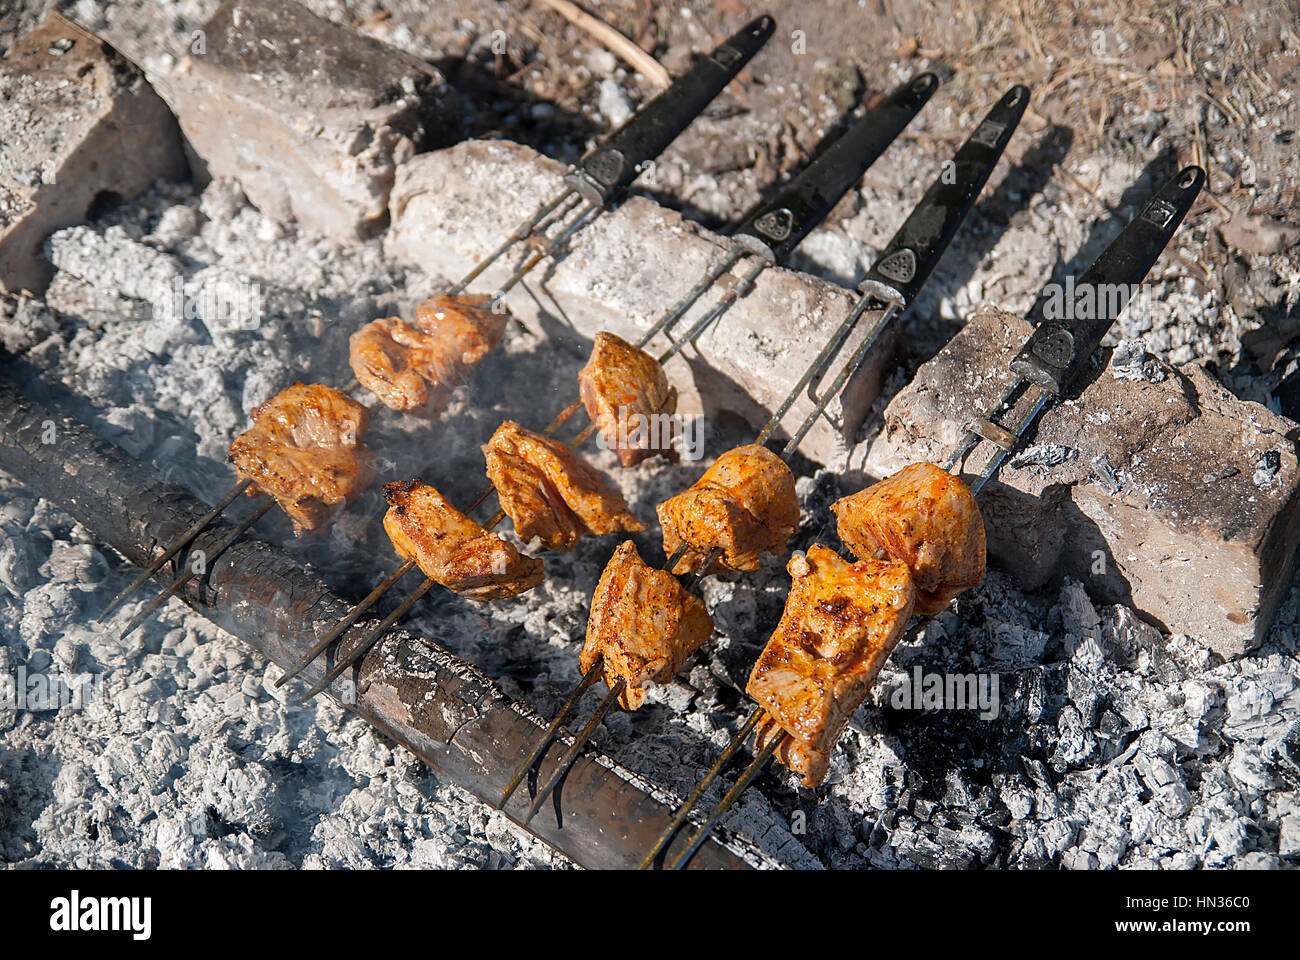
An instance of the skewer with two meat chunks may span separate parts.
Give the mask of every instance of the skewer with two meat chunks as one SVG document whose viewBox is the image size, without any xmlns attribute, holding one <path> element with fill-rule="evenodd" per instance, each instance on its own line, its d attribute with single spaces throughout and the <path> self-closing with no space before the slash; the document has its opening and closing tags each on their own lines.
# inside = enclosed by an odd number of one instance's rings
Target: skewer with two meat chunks
<svg viewBox="0 0 1300 960">
<path fill-rule="evenodd" d="M 806 786 L 819 785 L 844 724 L 866 696 L 880 668 L 905 631 L 911 614 L 929 615 L 941 611 L 955 594 L 978 584 L 984 572 L 984 528 L 974 499 L 1012 451 L 1019 445 L 1048 403 L 1074 388 L 1097 348 L 1184 218 L 1205 181 L 1204 170 L 1190 165 L 1165 184 L 1077 282 L 1081 290 L 1114 284 L 1126 294 L 1115 310 L 1093 317 L 1042 321 L 1010 364 L 1017 377 L 986 418 L 976 419 L 943 468 L 927 463 L 909 465 L 895 475 L 833 505 L 841 539 L 860 561 L 852 565 L 818 543 L 788 565 L 794 580 L 783 617 L 751 673 L 746 689 L 759 705 L 684 804 L 641 866 L 652 867 L 720 772 L 750 734 L 757 731 L 753 760 L 669 865 L 673 869 L 684 868 L 715 825 L 774 756 L 802 775 Z M 984 441 L 992 445 L 992 454 L 969 485 L 949 471 L 964 473 L 967 460 Z"/>
<path fill-rule="evenodd" d="M 537 264 L 560 249 L 585 223 L 624 195 L 633 181 L 707 106 L 767 42 L 776 27 L 770 15 L 755 19 L 696 63 L 666 90 L 579 162 L 565 179 L 566 189 L 539 209 L 447 292 L 417 308 L 414 325 L 392 317 L 368 325 L 351 339 L 351 361 L 359 381 L 390 408 L 437 415 L 466 368 L 481 359 L 500 339 L 508 319 L 498 304 Z M 267 465 L 265 459 L 250 451 L 247 470 L 241 465 L 237 484 L 219 502 L 164 549 L 129 586 L 112 599 L 98 619 L 103 619 L 184 549 L 242 495 L 257 496 L 265 489 L 283 507 L 291 492 L 274 493 L 278 488 L 312 486 L 320 472 L 301 462 L 296 473 L 272 475 L 252 468 Z M 306 388 L 299 383 L 256 410 L 247 448 L 259 445 L 260 413 L 310 419 L 311 414 L 287 413 L 310 392 L 320 394 L 308 402 L 337 406 L 348 398 L 319 383 Z M 533 248 L 500 289 L 490 296 L 468 296 L 463 292 L 479 276 L 520 242 Z M 314 453 L 329 459 L 342 446 L 354 446 L 358 464 L 369 461 L 356 431 L 351 444 L 304 444 L 298 430 L 287 445 L 281 436 L 266 441 L 300 461 Z M 352 500 L 368 483 L 345 485 L 344 491 L 325 492 L 322 502 L 334 507 Z M 266 503 L 233 530 L 222 550 L 271 509 Z M 156 609 L 194 574 L 183 570 L 144 615 Z M 322 526 L 296 514 L 287 507 L 297 532 Z M 553 237 L 545 236 L 554 214 L 559 228 Z M 565 223 L 560 221 L 577 207 L 577 213 Z"/>
<path fill-rule="evenodd" d="M 656 359 L 640 348 L 683 315 L 716 278 L 745 253 L 759 254 L 758 266 L 782 262 L 883 152 L 925 104 L 939 84 L 934 74 L 923 74 L 900 86 L 825 150 L 770 201 L 746 217 L 732 237 L 732 255 L 646 333 L 637 346 L 605 332 L 596 336 L 591 358 L 579 374 L 580 398 L 538 435 L 509 421 L 497 430 L 485 448 L 489 482 L 466 510 L 471 512 L 496 490 L 501 508 L 481 529 L 490 531 L 509 515 L 525 543 L 538 536 L 549 549 L 570 550 L 582 534 L 644 529 L 589 468 L 550 439 L 578 407 L 585 405 L 592 423 L 570 445 L 579 447 L 598 426 L 625 466 L 633 465 L 658 452 L 622 434 L 618 426 L 633 414 L 652 416 L 675 411 L 675 395 L 661 365 L 710 325 L 740 293 L 734 285 L 692 330 Z M 364 384 L 378 371 L 382 386 L 397 394 L 388 404 L 414 410 L 431 402 L 426 395 L 413 393 L 389 358 L 383 339 L 389 335 L 371 326 L 353 337 L 353 367 Z M 384 593 L 418 564 L 414 555 L 408 558 L 323 638 L 309 654 L 276 682 L 282 686 L 349 629 Z M 373 634 L 353 651 L 353 659 L 362 655 L 378 634 Z M 372 350 L 373 362 L 358 362 L 358 350 Z M 423 591 L 439 578 L 422 564 L 427 576 Z"/>
<path fill-rule="evenodd" d="M 964 220 L 1002 154 L 1028 103 L 1028 89 L 1017 85 L 999 100 L 954 158 L 955 182 L 942 173 L 896 234 L 861 286 L 862 298 L 760 432 L 756 443 L 727 451 L 690 489 L 658 506 L 667 561 L 663 571 L 693 575 L 690 590 L 716 567 L 741 571 L 758 570 L 762 552 L 783 554 L 800 516 L 792 473 L 787 463 L 799 443 L 860 364 L 888 321 L 913 301 Z M 647 638 L 621 638 L 602 625 L 620 620 L 595 606 L 606 600 L 597 589 L 583 655 L 583 678 L 507 786 L 502 807 L 559 734 L 561 725 L 596 678 L 604 675 L 609 692 L 536 795 L 523 820 L 527 823 L 563 778 L 604 716 L 618 702 L 635 709 L 628 692 L 651 680 L 664 682 L 675 672 L 619 672 L 625 644 L 643 644 Z M 822 391 L 778 457 L 764 446 L 797 400 L 827 368 L 861 317 L 870 309 L 877 315 L 875 326 L 828 387 Z M 626 593 L 612 600 L 622 609 L 636 603 L 638 598 Z M 599 654 L 607 648 L 613 653 L 607 658 Z M 676 658 L 661 657 L 665 666 Z"/>
<path fill-rule="evenodd" d="M 288 514 L 297 533 L 326 529 L 336 513 L 359 496 L 370 485 L 375 473 L 374 458 L 361 440 L 370 421 L 370 411 L 355 400 L 327 385 L 296 383 L 253 410 L 253 426 L 234 440 L 228 452 L 237 469 L 238 483 L 219 503 L 174 541 L 172 545 L 114 599 L 97 618 L 101 621 L 157 570 L 188 545 L 240 495 L 253 497 L 267 494 L 266 501 L 234 526 L 213 551 L 213 559 L 277 504 Z M 206 564 L 187 562 L 175 578 L 128 622 L 119 635 L 124 639 L 192 578 Z"/>
<path fill-rule="evenodd" d="M 607 331 L 596 334 L 590 359 L 579 374 L 580 397 L 566 407 L 543 431 L 549 437 L 585 407 L 590 423 L 570 443 L 577 449 L 598 431 L 625 467 L 633 466 L 659 453 L 672 457 L 671 447 L 653 447 L 651 437 L 627 431 L 627 422 L 654 422 L 654 417 L 675 412 L 676 394 L 662 368 L 670 359 L 701 336 L 728 308 L 751 290 L 763 268 L 784 263 L 805 237 L 829 215 L 839 201 L 896 139 L 929 100 L 940 83 L 935 73 L 924 73 L 900 85 L 833 142 L 773 197 L 748 213 L 730 235 L 728 251 L 685 296 L 645 331 L 635 345 Z M 660 332 L 672 329 L 725 274 L 725 289 L 718 301 L 656 358 L 643 349 Z M 747 255 L 756 260 L 742 278 L 731 275 L 732 269 Z M 493 493 L 490 483 L 470 503 L 473 510 Z"/>
</svg>

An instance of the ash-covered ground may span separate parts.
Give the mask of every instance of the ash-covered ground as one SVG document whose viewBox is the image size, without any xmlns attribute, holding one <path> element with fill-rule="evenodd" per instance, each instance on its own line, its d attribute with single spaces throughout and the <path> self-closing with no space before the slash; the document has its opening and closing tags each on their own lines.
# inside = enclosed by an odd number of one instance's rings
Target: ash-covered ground
<svg viewBox="0 0 1300 960">
<path fill-rule="evenodd" d="M 804 791 L 780 768 L 767 772 L 727 821 L 795 866 L 1280 867 L 1300 858 L 1300 591 L 1294 588 L 1264 646 L 1225 664 L 1194 637 L 1164 636 L 1123 607 L 1096 607 L 1077 582 L 1028 596 L 999 570 L 903 644 L 841 741 L 826 786 Z M 103 676 L 102 695 L 84 709 L 0 711 L 0 861 L 16 866 L 563 867 L 567 861 L 328 701 L 296 705 L 297 688 L 274 689 L 277 670 L 176 601 L 125 643 L 116 631 L 151 595 L 151 587 L 103 626 L 93 619 L 136 571 L 33 491 L 0 476 L 0 672 Z M 346 337 L 366 320 L 406 311 L 447 279 L 404 272 L 385 257 L 381 240 L 342 247 L 262 216 L 232 182 L 168 184 L 49 241 L 57 276 L 44 298 L 0 300 L 3 345 L 87 399 L 82 419 L 210 503 L 234 481 L 224 451 L 255 405 L 296 379 L 347 384 Z M 1124 106 L 1100 136 L 1073 120 L 1071 95 L 1091 78 L 1067 74 L 1025 129 L 906 325 L 913 357 L 893 389 L 983 300 L 1026 311 L 1042 284 L 1113 236 L 1124 188 L 1175 163 L 1163 152 L 1200 131 L 1231 217 L 1208 203 L 1187 222 L 1154 287 L 1163 308 L 1122 331 L 1173 362 L 1206 358 L 1239 396 L 1267 402 L 1290 362 L 1287 346 L 1300 269 L 1294 251 L 1229 249 L 1234 215 L 1261 216 L 1294 203 L 1300 170 L 1278 150 L 1254 150 L 1248 172 L 1235 156 L 1296 122 L 1290 99 L 1271 101 L 1262 130 L 1195 125 L 1175 109 L 1143 119 Z M 647 190 L 713 225 L 738 215 L 842 113 L 847 90 L 879 92 L 914 71 L 961 59 L 907 44 L 906 14 L 893 16 L 894 64 L 869 56 L 875 14 L 844 15 L 834 57 L 818 45 L 837 15 L 776 2 L 766 8 L 808 33 L 812 57 L 777 49 L 748 84 L 664 155 Z M 566 160 L 649 91 L 586 37 L 515 4 L 308 4 L 444 65 L 452 81 L 497 92 L 474 132 L 524 139 Z M 743 679 L 781 611 L 789 578 L 782 569 L 709 579 L 703 589 L 718 635 L 643 711 L 610 716 L 597 742 L 621 763 L 680 795 L 692 787 L 744 716 Z M 569 401 L 589 344 L 561 324 L 511 333 L 435 424 L 381 413 L 367 437 L 387 480 L 422 475 L 462 503 L 483 483 L 480 445 L 505 417 L 536 427 Z M 546 583 L 516 600 L 482 606 L 431 594 L 410 621 L 550 716 L 574 683 L 588 596 L 617 540 L 607 537 L 566 556 L 546 555 Z M 1015 79 L 1001 60 L 966 61 L 898 146 L 804 248 L 800 265 L 846 283 L 864 269 L 993 95 Z M 359 598 L 396 563 L 380 527 L 378 483 L 319 541 L 293 541 L 287 521 L 273 513 L 258 535 L 292 545 L 343 597 Z M 59 7 L 158 70 L 215 5 L 201 0 L 162 4 L 81 2 Z M 899 693 L 924 674 L 979 673 L 998 676 L 999 712 L 907 709 Z M 694 3 L 690 17 L 651 4 L 656 50 L 667 60 L 740 22 L 740 3 Z M 594 455 L 643 518 L 702 472 L 703 464 L 652 464 L 626 472 L 606 452 Z M 481 49 L 497 24 L 523 35 L 547 58 L 520 77 L 483 76 Z M 795 546 L 830 537 L 827 504 L 845 489 L 823 471 L 800 482 L 805 518 Z M 234 286 L 253 298 L 255 321 L 204 307 L 203 292 Z M 749 438 L 735 423 L 708 423 L 709 455 Z M 199 315 L 158 308 L 179 281 Z M 38 20 L 37 3 L 3 25 L 11 31 Z M 653 530 L 636 538 L 646 559 L 660 557 Z M 1050 42 L 1000 37 L 1007 50 Z"/>
</svg>

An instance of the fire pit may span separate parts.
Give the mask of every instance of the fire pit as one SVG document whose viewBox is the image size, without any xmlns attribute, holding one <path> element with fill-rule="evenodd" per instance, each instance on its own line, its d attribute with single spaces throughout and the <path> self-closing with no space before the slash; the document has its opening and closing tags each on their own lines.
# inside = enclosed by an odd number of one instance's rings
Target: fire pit
<svg viewBox="0 0 1300 960">
<path fill-rule="evenodd" d="M 346 207 L 329 222 L 369 223 L 346 238 L 272 203 L 273 183 L 164 181 L 133 197 L 101 197 L 82 224 L 50 225 L 47 289 L 5 294 L 0 335 L 21 361 L 6 367 L 0 561 L 0 677 L 100 678 L 88 705 L 27 699 L 0 706 L 0 847 L 7 861 L 37 864 L 631 866 L 745 719 L 744 678 L 779 618 L 789 581 L 780 566 L 702 582 L 718 636 L 639 712 L 610 714 L 557 798 L 524 829 L 493 807 L 514 765 L 575 683 L 588 599 L 616 540 L 590 538 L 571 554 L 546 554 L 547 581 L 523 597 L 485 607 L 430 593 L 364 667 L 355 718 L 324 698 L 303 706 L 273 681 L 396 564 L 378 521 L 384 509 L 377 484 L 342 513 L 324 539 L 297 538 L 278 511 L 237 542 L 126 644 L 91 622 L 147 556 L 232 485 L 225 448 L 255 406 L 295 380 L 345 384 L 348 335 L 373 318 L 407 313 L 493 246 L 563 168 L 512 144 L 473 140 L 446 148 L 424 130 L 394 171 L 366 173 L 401 199 L 376 216 Z M 1209 203 L 1197 207 L 1149 286 L 1161 308 L 1146 317 L 1146 347 L 1093 372 L 1116 391 L 1165 389 L 1191 376 L 1200 409 L 1249 425 L 1265 440 L 1228 447 L 1214 482 L 1256 490 L 1277 559 L 1242 632 L 1173 630 L 1150 590 L 1122 593 L 1124 555 L 1098 542 L 1122 576 L 1093 582 L 1070 555 L 1026 588 L 1015 556 L 898 648 L 833 756 L 826 786 L 807 791 L 782 769 L 764 774 L 701 853 L 698 866 L 1278 866 L 1300 851 L 1295 740 L 1300 711 L 1293 586 L 1295 452 L 1286 419 L 1258 406 L 1287 368 L 1263 376 L 1216 355 L 1229 393 L 1175 368 L 1207 347 L 1204 319 L 1216 298 L 1187 264 L 1227 220 Z M 1048 184 L 1038 168 L 1061 162 L 1046 120 L 1022 134 L 1039 155 L 1014 154 L 902 326 L 911 360 L 880 362 L 801 449 L 797 548 L 825 535 L 829 505 L 921 437 L 898 438 L 918 406 L 908 382 L 929 383 L 922 362 L 957 364 L 980 343 L 949 336 L 983 298 L 1025 314 L 1060 257 L 1083 265 L 1133 212 L 1130 181 L 1148 195 L 1173 165 L 1070 166 L 1058 182 L 1086 173 L 1089 191 Z M 722 241 L 690 221 L 721 216 L 687 206 L 687 218 L 641 195 L 605 215 L 510 298 L 521 323 L 432 423 L 385 416 L 366 435 L 385 481 L 427 475 L 456 503 L 470 503 L 484 480 L 480 445 L 507 418 L 538 428 L 571 398 L 593 334 L 617 315 L 643 327 L 684 292 Z M 917 128 L 863 184 L 860 209 L 810 237 L 798 264 L 821 275 L 776 269 L 730 312 L 722 341 L 706 341 L 670 371 L 689 413 L 704 416 L 706 460 L 618 469 L 612 452 L 591 454 L 640 517 L 696 479 L 716 454 L 751 439 L 782 390 L 763 379 L 847 313 L 852 285 L 983 108 L 976 97 L 944 105 L 940 94 Z M 1013 465 L 1068 530 L 1085 528 L 1059 491 L 1081 487 L 1067 441 Z M 171 105 L 185 102 L 159 50 L 128 50 Z M 695 159 L 669 151 L 646 185 L 673 206 L 673 168 L 703 176 Z M 1088 483 L 1132 492 L 1139 465 L 1114 460 Z M 1255 563 L 1247 538 L 1219 530 L 1224 545 Z M 1266 252 L 1250 269 L 1296 269 L 1281 253 Z M 793 331 L 761 311 L 798 303 Z M 655 530 L 633 537 L 644 556 L 658 555 Z M 117 40 L 122 9 L 93 26 Z M 991 403 L 998 388 L 954 385 Z M 585 719 L 604 693 L 593 689 L 578 707 Z M 439 207 L 460 225 L 439 236 Z M 128 617 L 153 595 L 149 586 L 129 602 Z M 495 177 L 504 195 L 474 194 Z M 1096 409 L 1071 399 L 1084 423 Z"/>
</svg>

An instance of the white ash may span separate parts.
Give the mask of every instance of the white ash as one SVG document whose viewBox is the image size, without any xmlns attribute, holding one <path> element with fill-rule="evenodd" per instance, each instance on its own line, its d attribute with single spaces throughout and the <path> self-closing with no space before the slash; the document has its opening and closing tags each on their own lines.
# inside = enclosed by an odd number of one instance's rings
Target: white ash
<svg viewBox="0 0 1300 960">
<path fill-rule="evenodd" d="M 1012 464 L 1017 467 L 1036 466 L 1047 468 L 1053 467 L 1077 458 L 1078 450 L 1061 444 L 1048 443 L 1029 446 L 1012 458 Z"/>
<path fill-rule="evenodd" d="M 1262 488 L 1271 485 L 1281 468 L 1280 456 L 1276 450 L 1269 450 L 1260 456 L 1255 466 L 1255 471 L 1252 479 L 1255 485 Z"/>
<path fill-rule="evenodd" d="M 1110 373 L 1117 379 L 1158 383 L 1165 379 L 1165 370 L 1147 353 L 1145 345 L 1140 338 L 1125 338 L 1116 345 L 1112 353 L 1109 365 Z"/>
<path fill-rule="evenodd" d="M 615 80 L 607 78 L 599 83 L 598 106 L 601 113 L 608 122 L 611 128 L 618 128 L 630 118 L 634 109 L 632 102 L 622 88 Z"/>
<path fill-rule="evenodd" d="M 1113 494 L 1118 492 L 1122 489 L 1122 485 L 1119 473 L 1114 469 L 1105 455 L 1095 457 L 1091 464 L 1093 473 L 1107 490 Z"/>
</svg>

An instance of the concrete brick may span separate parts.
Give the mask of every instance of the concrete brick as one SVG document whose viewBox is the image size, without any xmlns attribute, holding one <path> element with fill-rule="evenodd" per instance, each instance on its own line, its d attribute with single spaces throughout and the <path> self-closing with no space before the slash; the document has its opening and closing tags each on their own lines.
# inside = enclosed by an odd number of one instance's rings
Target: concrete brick
<svg viewBox="0 0 1300 960">
<path fill-rule="evenodd" d="M 309 229 L 344 241 L 369 236 L 384 226 L 395 166 L 418 150 L 442 145 L 453 140 L 457 117 L 454 99 L 441 74 L 423 61 L 319 18 L 293 0 L 226 0 L 207 23 L 191 52 L 172 73 L 154 80 L 177 116 L 193 151 L 211 175 L 237 178 L 251 202 L 265 213 L 281 220 L 295 219 Z"/>
<path fill-rule="evenodd" d="M 596 218 L 575 236 L 568 253 L 552 265 L 539 265 L 530 281 L 545 307 L 544 314 L 527 291 L 517 287 L 506 300 L 513 313 L 537 331 L 588 338 L 605 329 L 632 341 L 684 295 L 725 252 L 724 239 L 647 199 L 634 196 L 619 207 Z M 714 416 L 726 411 L 760 428 L 857 301 L 853 292 L 797 271 L 769 268 L 760 275 L 755 289 L 732 306 L 710 332 L 665 365 L 670 381 L 679 391 L 678 413 Z M 455 280 L 502 241 L 508 232 L 561 189 L 565 167 L 523 146 L 503 141 L 471 141 L 418 157 L 400 167 L 391 202 L 392 222 L 385 247 L 400 262 L 435 276 Z M 849 386 L 800 445 L 801 453 L 829 466 L 842 462 L 864 416 L 899 353 L 898 337 L 886 336 Z M 507 277 L 522 253 L 493 267 L 470 288 L 489 292 Z M 680 334 L 715 301 L 717 292 L 706 296 L 676 328 Z M 811 407 L 806 397 L 798 402 L 783 423 L 792 430 Z M 656 355 L 670 344 L 661 335 L 647 348 Z M 851 338 L 843 356 L 861 341 L 861 328 Z"/>
<path fill-rule="evenodd" d="M 53 272 L 42 252 L 44 241 L 53 231 L 82 222 L 97 200 L 133 197 L 149 188 L 157 179 L 182 177 L 188 173 L 175 121 L 138 69 L 97 37 L 54 12 L 41 25 L 18 41 L 0 66 L 0 290 L 42 293 Z"/>
<path fill-rule="evenodd" d="M 981 495 L 991 557 L 1032 590 L 1061 573 L 1080 579 L 1094 598 L 1127 603 L 1172 632 L 1192 635 L 1225 656 L 1236 656 L 1256 645 L 1268 628 L 1288 585 L 1300 526 L 1295 424 L 1258 404 L 1237 399 L 1197 364 L 1174 368 L 1150 356 L 1144 362 L 1101 370 L 1077 395 L 1046 409 L 1025 447 L 1058 445 L 1056 465 L 1010 460 Z M 914 460 L 945 461 L 973 416 L 980 415 L 1012 380 L 1006 365 L 1031 330 L 1028 322 L 992 309 L 977 315 L 885 408 L 883 430 L 854 455 L 866 474 L 879 478 Z M 982 466 L 987 444 L 966 465 L 972 471 Z M 1276 472 L 1258 467 L 1275 456 Z"/>
</svg>

